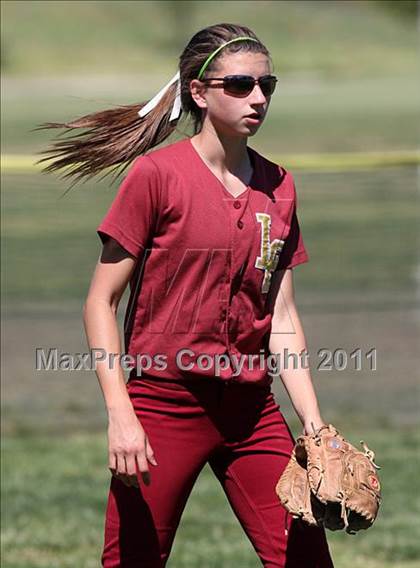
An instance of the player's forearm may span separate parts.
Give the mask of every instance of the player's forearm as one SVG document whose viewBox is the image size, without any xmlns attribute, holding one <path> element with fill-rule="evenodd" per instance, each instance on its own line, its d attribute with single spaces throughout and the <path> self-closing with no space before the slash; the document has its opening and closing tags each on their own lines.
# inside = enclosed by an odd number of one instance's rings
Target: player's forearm
<svg viewBox="0 0 420 568">
<path fill-rule="evenodd" d="M 313 384 L 307 358 L 305 354 L 307 350 L 306 342 L 301 322 L 294 304 L 291 304 L 285 312 L 273 318 L 269 344 L 270 352 L 276 355 L 282 367 L 286 367 L 285 360 L 289 354 L 287 368 L 280 368 L 280 376 L 298 416 L 307 430 L 314 423 L 315 428 L 323 424 L 316 395 Z"/>
<path fill-rule="evenodd" d="M 103 349 L 105 353 L 105 359 L 96 363 L 96 372 L 103 394 L 108 413 L 124 411 L 131 406 L 126 387 L 124 373 L 119 361 L 121 353 L 121 345 L 116 314 L 110 303 L 102 299 L 88 297 L 83 307 L 83 318 L 89 349 Z M 110 354 L 118 354 L 112 361 Z"/>
</svg>

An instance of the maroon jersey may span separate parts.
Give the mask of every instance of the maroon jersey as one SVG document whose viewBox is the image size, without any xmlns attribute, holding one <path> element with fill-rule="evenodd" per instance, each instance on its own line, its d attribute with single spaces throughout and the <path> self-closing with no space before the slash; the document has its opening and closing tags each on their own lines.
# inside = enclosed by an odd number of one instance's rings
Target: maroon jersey
<svg viewBox="0 0 420 568">
<path fill-rule="evenodd" d="M 161 378 L 180 379 L 204 376 L 216 376 L 221 380 L 267 384 L 273 380 L 264 363 L 269 354 L 268 347 L 272 317 L 267 308 L 266 302 L 273 271 L 291 268 L 308 260 L 299 226 L 296 210 L 296 192 L 292 175 L 282 167 L 270 161 L 251 148 L 246 147 L 253 166 L 253 176 L 247 188 L 235 198 L 204 162 L 187 138 L 141 156 L 134 161 L 107 213 L 97 228 L 97 232 L 103 243 L 110 235 L 138 260 L 130 282 L 130 295 L 124 322 L 125 352 L 137 360 L 129 377 L 148 375 Z"/>
</svg>

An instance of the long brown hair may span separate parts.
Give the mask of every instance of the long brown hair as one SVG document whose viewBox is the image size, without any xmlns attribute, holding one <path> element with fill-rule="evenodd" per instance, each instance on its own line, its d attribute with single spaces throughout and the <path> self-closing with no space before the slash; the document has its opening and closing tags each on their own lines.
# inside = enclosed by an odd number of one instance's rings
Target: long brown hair
<svg viewBox="0 0 420 568">
<path fill-rule="evenodd" d="M 76 178 L 71 187 L 81 179 L 89 179 L 110 166 L 116 166 L 104 174 L 103 178 L 113 172 L 117 178 L 134 159 L 161 143 L 177 128 L 178 120 L 169 122 L 170 114 L 176 95 L 176 82 L 168 88 L 159 103 L 143 118 L 139 117 L 138 112 L 147 102 L 118 106 L 114 108 L 89 114 L 65 123 L 50 122 L 41 124 L 33 130 L 65 128 L 67 132 L 77 128 L 88 129 L 87 131 L 56 141 L 46 150 L 39 153 L 48 155 L 36 162 L 38 164 L 48 160 L 54 160 L 41 172 L 48 173 L 68 168 L 63 178 Z M 190 93 L 190 81 L 197 78 L 200 68 L 212 52 L 224 43 L 238 36 L 249 36 L 259 41 L 245 41 L 235 42 L 227 46 L 210 62 L 205 71 L 216 71 L 218 59 L 227 53 L 246 51 L 265 54 L 270 57 L 268 50 L 248 27 L 226 23 L 220 23 L 202 29 L 193 36 L 181 54 L 179 61 L 182 112 L 192 116 L 195 135 L 201 130 L 203 118 L 202 110 L 197 106 Z"/>
</svg>

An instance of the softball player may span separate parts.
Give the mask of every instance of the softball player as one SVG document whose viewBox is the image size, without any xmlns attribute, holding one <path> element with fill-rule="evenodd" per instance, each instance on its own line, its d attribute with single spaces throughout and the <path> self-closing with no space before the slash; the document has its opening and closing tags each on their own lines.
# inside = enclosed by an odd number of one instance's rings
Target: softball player
<svg viewBox="0 0 420 568">
<path fill-rule="evenodd" d="M 124 378 L 122 361 L 112 367 L 107 361 L 98 362 L 97 373 L 108 411 L 109 467 L 112 473 L 106 512 L 102 567 L 162 567 L 166 564 L 180 519 L 196 479 L 207 462 L 221 484 L 233 510 L 264 566 L 268 568 L 330 568 L 332 564 L 324 531 L 292 520 L 278 500 L 274 488 L 290 457 L 294 440 L 271 390 L 274 373 L 266 366 L 270 356 L 288 352 L 299 353 L 305 349 L 305 338 L 294 301 L 292 268 L 308 260 L 297 217 L 295 188 L 292 174 L 247 146 L 247 138 L 257 132 L 265 118 L 277 82 L 271 71 L 269 52 L 248 27 L 219 23 L 195 33 L 180 57 L 179 72 L 147 105 L 137 106 L 135 119 L 132 106 L 86 117 L 68 125 L 100 127 L 115 139 L 115 146 L 91 133 L 91 146 L 80 144 L 68 161 L 84 158 L 90 172 L 134 156 L 135 160 L 108 211 L 96 230 L 104 245 L 84 307 L 84 321 L 90 348 L 103 348 L 108 353 L 122 353 L 115 313 L 125 287 L 130 284 L 130 295 L 124 322 L 124 344 L 131 363 L 128 383 Z M 323 424 L 308 368 L 296 363 L 281 370 L 281 376 L 305 431 Z M 168 136 L 184 110 L 194 119 L 195 134 L 144 154 Z M 109 127 L 120 118 L 130 143 Z"/>
</svg>

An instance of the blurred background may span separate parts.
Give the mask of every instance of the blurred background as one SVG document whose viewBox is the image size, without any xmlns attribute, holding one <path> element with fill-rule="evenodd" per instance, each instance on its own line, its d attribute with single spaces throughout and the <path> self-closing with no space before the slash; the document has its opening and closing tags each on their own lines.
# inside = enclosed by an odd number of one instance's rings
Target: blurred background
<svg viewBox="0 0 420 568">
<path fill-rule="evenodd" d="M 107 417 L 95 372 L 35 370 L 35 347 L 74 354 L 88 350 L 82 320 L 82 307 L 101 248 L 95 230 L 114 197 L 120 182 L 93 180 L 65 192 L 69 182 L 41 173 L 34 163 L 55 133 L 29 131 L 41 122 L 61 122 L 115 105 L 141 102 L 153 96 L 176 72 L 179 55 L 193 33 L 206 26 L 221 22 L 242 23 L 252 28 L 271 52 L 279 82 L 266 121 L 249 145 L 292 171 L 297 184 L 300 225 L 311 261 L 295 269 L 296 295 L 309 346 L 313 375 L 325 420 L 331 421 L 356 445 L 362 437 L 375 450 L 382 477 L 384 501 L 376 525 L 358 536 L 328 533 L 336 568 L 413 568 L 420 565 L 418 371 L 420 272 L 419 244 L 419 142 L 418 3 L 414 1 L 261 1 L 257 2 L 73 1 L 2 1 L 2 15 L 2 324 L 2 405 L 3 567 L 99 567 L 109 476 L 106 439 Z M 257 567 L 259 561 L 210 470 L 204 468 L 182 518 L 168 566 L 175 568 Z M 279 379 L 275 384 L 276 397 L 295 434 L 301 430 Z M 193 133 L 184 121 L 166 144 Z M 323 370 L 321 349 L 336 353 Z M 119 315 L 122 328 L 126 295 Z"/>
</svg>

